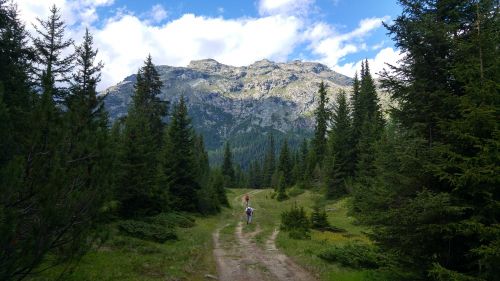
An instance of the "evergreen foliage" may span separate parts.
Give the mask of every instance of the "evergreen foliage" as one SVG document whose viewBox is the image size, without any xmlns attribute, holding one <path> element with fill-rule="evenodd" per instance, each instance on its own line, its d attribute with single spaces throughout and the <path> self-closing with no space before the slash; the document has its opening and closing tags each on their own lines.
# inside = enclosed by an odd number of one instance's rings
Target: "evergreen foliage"
<svg viewBox="0 0 500 281">
<path fill-rule="evenodd" d="M 158 171 L 159 166 L 166 161 L 164 153 L 160 153 L 162 141 L 161 134 L 163 129 L 162 120 L 166 112 L 166 105 L 158 97 L 161 82 L 152 62 L 151 56 L 148 56 L 143 67 L 138 71 L 134 94 L 132 98 L 132 103 L 125 121 L 122 149 L 120 162 L 121 176 L 118 185 L 117 198 L 121 204 L 120 209 L 121 215 L 125 217 L 152 214 L 162 211 L 167 205 L 166 197 L 167 189 L 158 185 L 158 178 L 162 178 Z"/>
<path fill-rule="evenodd" d="M 271 134 L 268 139 L 268 145 L 266 150 L 266 154 L 264 159 L 262 175 L 263 176 L 262 181 L 263 186 L 266 187 L 270 187 L 272 182 L 273 174 L 275 174 L 276 166 L 275 146 L 274 139 L 273 135 Z"/>
<path fill-rule="evenodd" d="M 310 222 L 305 211 L 303 207 L 298 207 L 295 202 L 291 207 L 289 211 L 286 211 L 281 214 L 281 224 L 280 226 L 281 230 L 287 231 L 290 237 L 294 239 L 310 239 Z"/>
<path fill-rule="evenodd" d="M 70 41 L 64 41 L 64 25 L 56 8 L 52 6 L 51 15 L 47 21 L 40 21 L 41 26 L 35 28 L 40 37 L 34 40 L 35 53 L 28 46 L 28 35 L 20 22 L 15 5 L 0 1 L 0 61 L 0 115 L 2 115 L 0 161 L 0 280 L 20 280 L 26 277 L 44 261 L 43 268 L 62 262 L 71 263 L 87 250 L 91 244 L 108 184 L 110 150 L 107 145 L 107 119 L 96 96 L 95 85 L 98 81 L 100 67 L 92 62 L 95 55 L 89 34 L 86 38 L 87 48 L 83 51 L 82 47 L 77 48 L 78 61 L 73 62 L 73 56 L 61 57 L 61 52 L 70 46 Z M 82 83 L 77 78 L 82 77 L 80 72 L 75 73 L 74 86 L 70 92 L 56 87 L 55 81 L 68 81 L 72 67 L 82 68 L 93 69 L 88 76 L 94 83 Z M 28 78 L 34 63 L 39 75 L 35 85 L 31 84 Z M 56 101 L 67 104 L 67 109 L 56 106 Z M 41 91 L 33 94 L 32 88 Z M 47 256 L 55 257 L 46 261 Z"/>
<path fill-rule="evenodd" d="M 197 192 L 201 187 L 196 177 L 196 167 L 195 156 L 193 153 L 193 133 L 185 102 L 182 96 L 179 103 L 174 106 L 170 123 L 166 132 L 164 146 L 162 153 L 162 161 L 161 168 L 165 176 L 166 187 L 169 192 L 172 207 L 178 210 L 189 211 L 196 211 L 198 199 Z"/>
<path fill-rule="evenodd" d="M 68 82 L 70 78 L 70 73 L 73 67 L 73 63 L 74 55 L 64 55 L 65 50 L 75 43 L 72 39 L 65 39 L 65 24 L 62 20 L 60 11 L 54 4 L 50 9 L 50 16 L 45 20 L 37 18 L 38 26 L 34 24 L 34 28 L 38 36 L 32 40 L 35 50 L 35 64 L 33 64 L 33 73 L 39 85 L 45 93 L 49 92 L 50 95 L 55 97 L 58 102 L 62 102 L 68 93 L 66 88 L 56 87 L 56 82 Z"/>
<path fill-rule="evenodd" d="M 225 146 L 224 147 L 224 158 L 222 168 L 222 173 L 226 179 L 226 180 L 229 183 L 225 186 L 229 187 L 233 187 L 235 183 L 236 178 L 235 171 L 233 164 L 231 148 L 229 142 L 226 142 Z"/>
<path fill-rule="evenodd" d="M 292 177 L 292 165 L 290 157 L 290 152 L 288 148 L 288 141 L 285 139 L 281 147 L 280 152 L 278 167 L 278 172 L 282 173 L 283 178 L 283 182 L 282 183 L 280 179 L 280 183 L 284 184 L 285 188 L 291 186 L 293 178 Z"/>
<path fill-rule="evenodd" d="M 405 56 L 398 67 L 391 67 L 391 71 L 383 74 L 383 85 L 399 105 L 393 110 L 394 124 L 388 128 L 376 148 L 376 158 L 368 161 L 375 162 L 377 176 L 356 193 L 354 206 L 361 220 L 374 228 L 373 238 L 385 253 L 397 261 L 389 266 L 387 278 L 393 280 L 498 280 L 499 234 L 498 220 L 500 194 L 498 188 L 500 181 L 498 165 L 499 161 L 498 93 L 499 75 L 498 50 L 496 46 L 499 39 L 498 3 L 494 1 L 414 1 L 401 1 L 403 12 L 388 29 Z"/>
<path fill-rule="evenodd" d="M 329 100 L 327 96 L 326 86 L 322 81 L 319 86 L 318 95 L 318 105 L 314 113 L 315 117 L 315 124 L 314 137 L 312 141 L 312 150 L 314 153 L 313 161 L 314 165 L 322 165 L 322 162 L 327 149 L 327 133 L 328 123 L 330 119 L 330 112 L 327 107 Z"/>
<path fill-rule="evenodd" d="M 352 129 L 349 109 L 345 92 L 342 91 L 338 93 L 335 106 L 332 115 L 332 122 L 328 137 L 328 153 L 325 160 L 325 183 L 327 190 L 327 196 L 331 197 L 346 194 L 347 190 L 345 184 L 348 178 L 353 175 L 352 157 L 351 138 Z"/>
<path fill-rule="evenodd" d="M 329 224 L 327 215 L 325 210 L 320 210 L 319 206 L 315 206 L 312 213 L 311 214 L 310 222 L 311 224 L 311 228 L 321 230 L 325 230 L 330 228 L 330 224 Z"/>
</svg>

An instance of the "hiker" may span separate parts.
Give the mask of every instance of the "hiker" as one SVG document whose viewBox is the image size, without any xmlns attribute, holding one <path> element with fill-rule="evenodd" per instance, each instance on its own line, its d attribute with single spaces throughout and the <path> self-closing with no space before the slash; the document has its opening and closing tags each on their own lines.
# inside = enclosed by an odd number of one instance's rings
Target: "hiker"
<svg viewBox="0 0 500 281">
<path fill-rule="evenodd" d="M 255 209 L 254 209 L 249 206 L 247 206 L 245 211 L 247 218 L 247 224 L 251 223 L 253 215 L 253 213 Z"/>
<path fill-rule="evenodd" d="M 247 194 L 246 193 L 245 198 L 246 205 L 248 208 L 249 202 L 249 195 Z"/>
</svg>

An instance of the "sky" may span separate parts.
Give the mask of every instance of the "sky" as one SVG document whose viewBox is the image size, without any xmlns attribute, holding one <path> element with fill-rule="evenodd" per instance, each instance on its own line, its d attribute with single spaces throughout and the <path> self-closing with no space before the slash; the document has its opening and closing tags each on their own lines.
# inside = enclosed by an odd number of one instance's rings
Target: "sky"
<svg viewBox="0 0 500 281">
<path fill-rule="evenodd" d="M 402 12 L 396 0 L 178 0 L 16 0 L 22 19 L 27 25 L 28 30 L 32 31 L 37 18 L 46 19 L 53 3 L 59 8 L 67 25 L 67 36 L 75 39 L 76 45 L 80 42 L 87 27 L 93 35 L 95 46 L 99 49 L 98 57 L 105 65 L 102 72 L 101 90 L 120 82 L 127 76 L 136 72 L 148 54 L 152 54 L 153 62 L 158 65 L 187 66 L 191 60 L 211 58 L 228 65 L 239 66 L 249 65 L 258 60 L 265 59 L 280 62 L 296 60 L 313 61 L 323 63 L 338 72 L 351 77 L 360 69 L 361 60 L 368 59 L 372 71 L 375 76 L 385 67 L 385 63 L 396 64 L 401 56 L 381 22 L 390 23 Z"/>
</svg>

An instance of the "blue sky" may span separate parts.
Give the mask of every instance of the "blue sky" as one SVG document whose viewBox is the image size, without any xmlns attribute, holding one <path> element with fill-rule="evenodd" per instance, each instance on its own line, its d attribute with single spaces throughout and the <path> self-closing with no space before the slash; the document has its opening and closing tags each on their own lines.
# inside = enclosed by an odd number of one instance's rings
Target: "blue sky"
<svg viewBox="0 0 500 281">
<path fill-rule="evenodd" d="M 111 86 L 137 70 L 147 54 L 151 54 L 155 63 L 179 66 L 186 66 L 191 60 L 212 58 L 226 64 L 240 66 L 250 64 L 257 60 L 266 59 L 283 62 L 297 59 L 320 62 L 339 72 L 351 77 L 358 68 L 362 59 L 369 59 L 374 74 L 382 69 L 386 63 L 396 64 L 400 55 L 380 22 L 389 22 L 397 17 L 401 11 L 395 0 L 373 1 L 369 0 L 229 0 L 33 0 L 16 0 L 26 23 L 32 23 L 36 17 L 46 18 L 50 4 L 54 4 L 59 7 L 68 26 L 68 36 L 80 39 L 86 26 L 94 35 L 95 43 L 99 50 L 99 57 L 105 64 L 101 89 Z"/>
</svg>

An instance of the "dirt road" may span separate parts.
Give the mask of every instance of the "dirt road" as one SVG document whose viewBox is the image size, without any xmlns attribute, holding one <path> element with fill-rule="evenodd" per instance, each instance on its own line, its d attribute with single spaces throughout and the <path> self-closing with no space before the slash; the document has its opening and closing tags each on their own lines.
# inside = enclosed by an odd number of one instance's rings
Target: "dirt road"
<svg viewBox="0 0 500 281">
<path fill-rule="evenodd" d="M 257 223 L 254 233 L 243 233 L 243 227 L 242 216 L 235 210 L 232 217 L 238 222 L 234 228 L 234 239 L 225 240 L 221 238 L 220 230 L 229 226 L 227 225 L 218 229 L 213 233 L 214 249 L 214 254 L 217 264 L 217 270 L 220 281 L 311 281 L 316 280 L 312 275 L 299 266 L 276 248 L 275 240 L 279 232 L 276 228 L 265 244 L 265 248 L 261 248 L 255 241 L 255 237 L 261 230 Z M 243 205 L 243 196 L 234 197 L 235 205 L 239 205 L 238 200 Z M 259 189 L 249 193 L 250 196 L 259 192 Z"/>
</svg>

